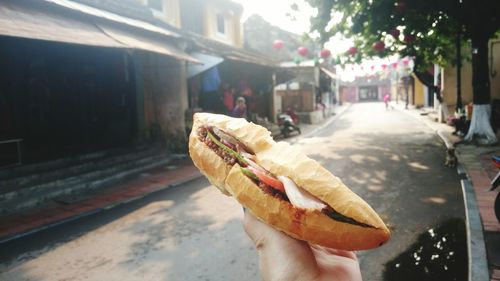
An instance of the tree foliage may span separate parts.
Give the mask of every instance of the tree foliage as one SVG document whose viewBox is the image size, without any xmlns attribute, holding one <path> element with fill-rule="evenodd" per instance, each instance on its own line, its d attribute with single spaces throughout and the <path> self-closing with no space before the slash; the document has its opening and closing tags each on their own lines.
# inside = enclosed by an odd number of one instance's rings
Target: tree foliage
<svg viewBox="0 0 500 281">
<path fill-rule="evenodd" d="M 310 5 L 318 9 L 318 15 L 311 19 L 312 29 L 320 33 L 322 41 L 327 41 L 332 36 L 339 33 L 348 38 L 352 38 L 359 52 L 357 56 L 350 57 L 350 61 L 359 61 L 360 57 L 386 56 L 397 53 L 403 56 L 416 57 L 420 71 L 435 63 L 444 65 L 455 62 L 455 45 L 457 34 L 461 34 L 464 39 L 472 39 L 476 37 L 491 38 L 500 27 L 500 0 L 485 0 L 481 1 L 467 0 L 307 0 Z M 374 49 L 373 44 L 378 41 L 385 42 L 385 50 L 379 51 Z M 401 34 L 395 38 L 390 32 L 397 28 Z"/>
<path fill-rule="evenodd" d="M 369 57 L 376 56 L 384 57 L 397 52 L 401 55 L 414 57 L 415 65 L 414 72 L 421 81 L 434 93 L 439 93 L 439 89 L 435 86 L 429 73 L 425 70 L 434 63 L 445 65 L 456 62 L 461 63 L 456 57 L 456 50 L 461 50 L 460 42 L 469 44 L 472 72 L 473 102 L 475 106 L 474 112 L 485 113 L 491 99 L 488 60 L 488 42 L 500 28 L 500 0 L 334 0 L 307 0 L 310 5 L 318 9 L 318 15 L 311 19 L 312 29 L 320 34 L 322 41 L 327 41 L 331 36 L 340 33 L 349 38 L 353 38 L 356 46 L 361 54 L 351 57 L 350 61 L 359 61 L 361 56 Z M 489 144 L 495 142 L 496 138 L 489 123 L 488 114 L 473 114 L 471 127 L 467 136 L 468 140 L 477 135 L 486 136 Z M 378 41 L 385 42 L 385 49 L 373 48 L 373 44 Z M 393 36 L 391 31 L 398 29 L 401 35 Z"/>
</svg>

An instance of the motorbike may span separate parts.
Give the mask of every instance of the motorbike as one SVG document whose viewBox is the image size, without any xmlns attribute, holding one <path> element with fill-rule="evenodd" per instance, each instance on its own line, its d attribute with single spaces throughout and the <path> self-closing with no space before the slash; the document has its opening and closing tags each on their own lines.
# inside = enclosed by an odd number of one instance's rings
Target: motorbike
<svg viewBox="0 0 500 281">
<path fill-rule="evenodd" d="M 495 199 L 494 204 L 494 209 L 497 220 L 500 222 L 500 192 L 498 192 Z M 495 177 L 491 182 L 491 186 L 489 190 L 490 191 L 492 191 L 496 189 L 500 184 L 500 170 Z M 500 169 L 500 157 L 496 156 L 492 156 L 492 161 L 495 166 Z"/>
<path fill-rule="evenodd" d="M 300 128 L 294 121 L 290 115 L 285 113 L 279 113 L 277 117 L 279 128 L 280 126 L 281 133 L 285 138 L 289 136 L 292 132 L 297 131 L 299 135 L 301 132 Z"/>
</svg>

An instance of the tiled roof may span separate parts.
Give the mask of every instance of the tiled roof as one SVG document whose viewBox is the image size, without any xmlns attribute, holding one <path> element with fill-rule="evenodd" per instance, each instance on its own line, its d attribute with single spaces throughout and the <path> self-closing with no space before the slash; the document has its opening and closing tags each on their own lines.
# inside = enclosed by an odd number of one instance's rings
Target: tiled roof
<svg viewBox="0 0 500 281">
<path fill-rule="evenodd" d="M 188 47 L 187 51 L 202 52 L 225 58 L 230 60 L 241 61 L 261 65 L 275 67 L 279 67 L 277 59 L 264 55 L 255 51 L 226 44 L 206 37 L 197 33 L 192 32 L 177 28 L 167 23 L 157 19 L 154 24 L 168 30 L 180 34 L 184 40 L 188 43 Z"/>
<path fill-rule="evenodd" d="M 198 34 L 182 30 L 172 26 L 154 17 L 150 9 L 136 0 L 70 0 L 79 3 L 116 14 L 122 16 L 150 23 L 157 26 L 162 29 L 176 33 L 180 33 L 186 41 L 191 42 L 193 51 L 200 51 L 214 54 L 230 60 L 241 61 L 260 65 L 271 66 L 277 66 L 277 61 L 256 52 L 232 46 L 210 39 Z M 242 9 L 241 4 L 226 0 L 216 0 L 224 4 L 232 6 L 237 9 Z"/>
<path fill-rule="evenodd" d="M 130 18 L 148 22 L 154 22 L 154 17 L 150 9 L 136 0 L 71 0 L 77 2 L 103 10 L 117 14 L 123 16 Z"/>
<path fill-rule="evenodd" d="M 51 4 L 57 6 L 90 16 L 113 22 L 127 26 L 170 37 L 179 38 L 179 34 L 177 34 L 164 28 L 162 28 L 154 24 L 155 19 L 152 15 L 148 21 L 142 20 L 138 20 L 139 13 L 133 18 L 122 15 L 124 14 L 123 10 L 119 13 L 112 12 L 86 4 L 83 4 L 83 1 L 92 1 L 90 0 L 37 0 L 41 2 L 46 2 Z M 123 0 L 140 6 L 135 6 L 138 11 L 142 7 L 148 10 L 145 6 L 143 6 L 138 2 L 132 2 L 135 0 Z M 101 7 L 105 2 L 109 3 L 113 2 L 116 4 L 119 2 L 112 0 L 102 0 Z M 128 7 L 131 9 L 126 11 L 133 11 L 132 7 Z"/>
<path fill-rule="evenodd" d="M 211 53 L 215 55 L 220 56 L 226 59 L 251 63 L 261 65 L 273 67 L 279 67 L 278 62 L 272 58 L 264 56 L 259 53 L 246 49 L 233 46 L 210 39 L 200 35 L 189 32 L 184 34 L 183 35 L 191 40 L 194 44 L 193 50 L 195 51 L 198 49 L 199 51 Z"/>
</svg>

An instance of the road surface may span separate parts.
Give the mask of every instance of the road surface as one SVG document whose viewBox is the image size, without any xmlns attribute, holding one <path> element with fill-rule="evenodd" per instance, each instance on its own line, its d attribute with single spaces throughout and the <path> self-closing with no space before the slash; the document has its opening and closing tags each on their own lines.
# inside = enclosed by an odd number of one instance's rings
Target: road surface
<svg viewBox="0 0 500 281">
<path fill-rule="evenodd" d="M 260 280 L 256 253 L 252 244 L 241 227 L 242 209 L 236 202 L 221 194 L 203 178 L 157 193 L 135 202 L 67 224 L 0 246 L 0 281 L 29 281 L 104 280 L 109 281 L 148 280 L 188 280 L 238 280 L 247 281 Z M 388 224 L 393 234 L 389 243 L 378 249 L 358 253 L 364 280 L 465 280 L 464 210 L 459 180 L 455 170 L 444 167 L 445 150 L 433 131 L 412 117 L 397 110 L 386 111 L 383 103 L 360 103 L 352 106 L 328 126 L 312 135 L 292 140 L 302 150 L 323 164 L 370 204 Z"/>
</svg>

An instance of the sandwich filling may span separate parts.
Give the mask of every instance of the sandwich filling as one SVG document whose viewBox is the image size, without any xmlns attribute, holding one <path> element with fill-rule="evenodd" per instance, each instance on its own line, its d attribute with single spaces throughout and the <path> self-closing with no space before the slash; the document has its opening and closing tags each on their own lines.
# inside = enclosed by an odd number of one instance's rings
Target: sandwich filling
<svg viewBox="0 0 500 281">
<path fill-rule="evenodd" d="M 292 204 L 295 208 L 316 210 L 320 211 L 327 216 L 337 221 L 359 226 L 374 228 L 373 226 L 357 221 L 354 219 L 341 214 L 302 188 L 298 186 L 289 178 L 281 175 L 277 176 L 268 171 L 255 162 L 256 158 L 255 153 L 234 137 L 215 127 L 203 126 L 198 129 L 198 138 L 204 143 L 230 166 L 234 166 L 237 162 L 241 167 L 242 173 L 249 178 L 264 192 L 274 197 Z"/>
</svg>

